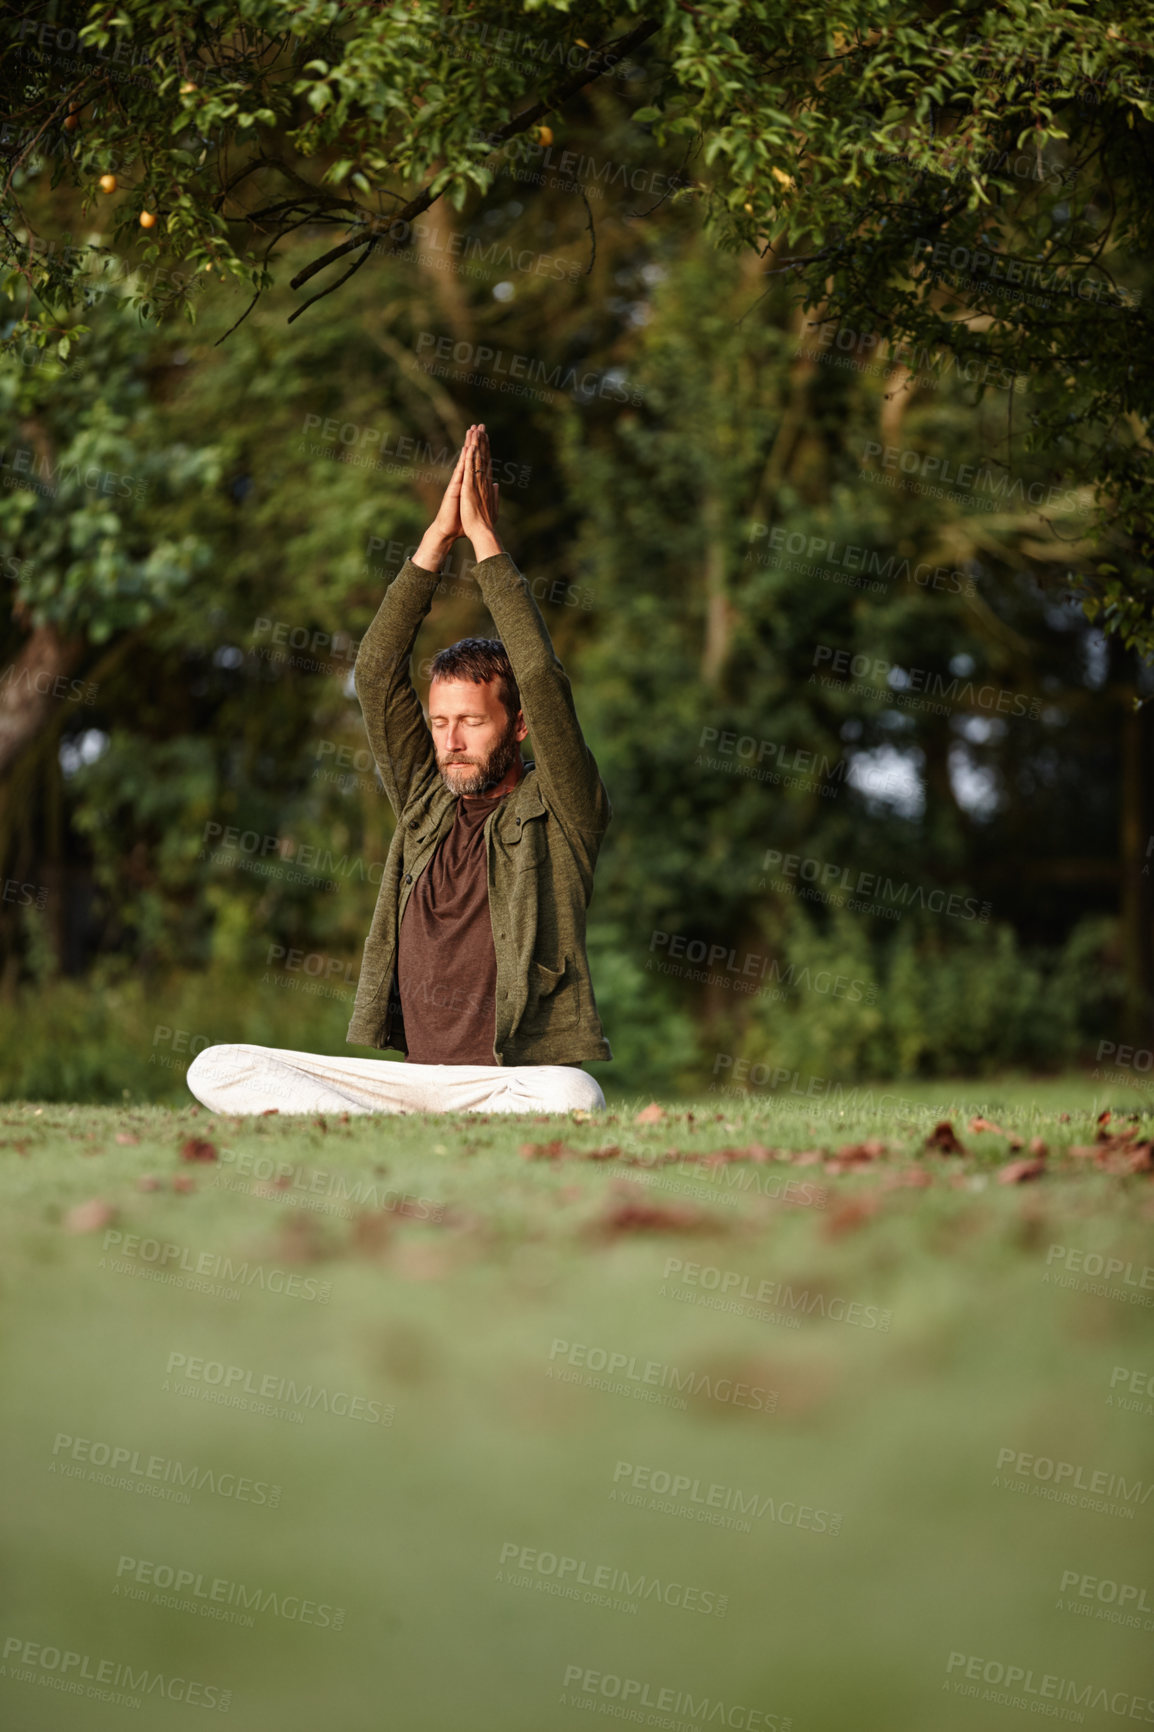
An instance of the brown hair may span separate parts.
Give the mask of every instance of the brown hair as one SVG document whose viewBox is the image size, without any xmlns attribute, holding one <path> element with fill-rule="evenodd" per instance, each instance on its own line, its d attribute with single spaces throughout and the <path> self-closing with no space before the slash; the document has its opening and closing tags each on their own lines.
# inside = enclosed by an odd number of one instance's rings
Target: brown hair
<svg viewBox="0 0 1154 1732">
<path fill-rule="evenodd" d="M 508 713 L 510 721 L 514 720 L 521 706 L 519 692 L 508 655 L 500 640 L 492 639 L 466 638 L 440 651 L 433 659 L 430 672 L 430 684 L 436 680 L 463 680 L 475 683 L 486 683 L 495 678 L 499 680 L 498 695 Z"/>
</svg>

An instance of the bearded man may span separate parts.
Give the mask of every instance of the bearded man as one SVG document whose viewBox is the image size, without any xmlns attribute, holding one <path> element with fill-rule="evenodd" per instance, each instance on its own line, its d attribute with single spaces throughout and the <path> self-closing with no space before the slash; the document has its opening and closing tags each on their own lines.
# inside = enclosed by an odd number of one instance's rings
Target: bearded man
<svg viewBox="0 0 1154 1732">
<path fill-rule="evenodd" d="M 188 1086 L 202 1103 L 219 1112 L 557 1112 L 604 1108 L 603 1092 L 582 1063 L 613 1057 L 598 1016 L 586 953 L 585 926 L 596 860 L 611 817 L 609 798 L 579 726 L 569 682 L 528 585 L 496 534 L 499 498 L 484 425 L 471 426 L 435 519 L 390 586 L 359 648 L 353 676 L 371 748 L 397 822 L 363 956 L 348 1042 L 404 1053 L 405 1063 L 321 1055 L 242 1044 L 207 1047 L 188 1068 Z M 427 721 L 412 683 L 409 663 L 448 552 L 462 534 L 474 544 L 473 574 L 501 638 L 465 639 L 440 652 L 432 663 Z M 535 758 L 526 763 L 519 748 L 531 736 Z"/>
</svg>

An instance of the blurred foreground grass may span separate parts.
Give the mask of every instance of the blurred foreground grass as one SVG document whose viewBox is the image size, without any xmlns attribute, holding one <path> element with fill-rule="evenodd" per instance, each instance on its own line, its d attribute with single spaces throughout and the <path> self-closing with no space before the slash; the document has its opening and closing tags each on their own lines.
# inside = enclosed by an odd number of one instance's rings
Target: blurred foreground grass
<svg viewBox="0 0 1154 1732">
<path fill-rule="evenodd" d="M 1096 1726 L 1149 1718 L 1154 1406 L 1130 1381 L 1154 1371 L 1151 1176 L 1126 1154 L 1069 1155 L 1104 1131 L 1146 1134 L 1123 1084 L 1086 1078 L 892 1087 L 856 1108 L 709 1095 L 642 1125 L 635 1099 L 586 1122 L 489 1118 L 223 1120 L 193 1108 L 0 1107 L 5 1602 L 0 1718 L 20 1732 L 195 1725 L 215 1700 L 244 1731 L 577 1732 L 606 1717 L 655 1726 L 981 1732 L 1047 1714 Z M 1040 1177 L 1003 1184 L 1008 1137 L 966 1128 L 974 1111 L 1049 1150 Z M 967 1152 L 926 1150 L 927 1130 L 946 1111 Z M 838 1160 L 836 1151 L 866 1138 L 885 1145 Z"/>
</svg>

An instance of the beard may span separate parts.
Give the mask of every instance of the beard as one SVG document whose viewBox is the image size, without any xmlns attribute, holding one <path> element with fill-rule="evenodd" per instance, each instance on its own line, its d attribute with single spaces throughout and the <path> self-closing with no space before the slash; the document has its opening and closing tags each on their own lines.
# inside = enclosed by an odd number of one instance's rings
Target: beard
<svg viewBox="0 0 1154 1732">
<path fill-rule="evenodd" d="M 448 761 L 438 756 L 438 767 L 443 784 L 454 795 L 479 795 L 487 792 L 501 781 L 516 760 L 519 752 L 519 743 L 515 737 L 515 718 L 510 718 L 505 731 L 484 758 L 456 758 Z"/>
</svg>

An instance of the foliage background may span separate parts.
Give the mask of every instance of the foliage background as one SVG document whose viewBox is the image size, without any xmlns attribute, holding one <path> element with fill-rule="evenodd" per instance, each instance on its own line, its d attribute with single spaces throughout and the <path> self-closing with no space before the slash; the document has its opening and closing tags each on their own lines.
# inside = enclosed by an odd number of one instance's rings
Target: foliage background
<svg viewBox="0 0 1154 1732">
<path fill-rule="evenodd" d="M 615 807 L 589 926 L 594 983 L 616 1061 L 594 1069 L 606 1088 L 679 1092 L 725 1076 L 743 1058 L 782 1088 L 1091 1061 L 1104 1038 L 1150 1044 L 1150 850 L 1148 677 L 1134 653 L 1082 611 L 1103 438 L 1087 421 L 1088 452 L 1045 445 L 1059 377 L 1040 350 L 1009 387 L 975 388 L 938 348 L 897 357 L 837 303 L 805 307 L 769 258 L 715 218 L 719 199 L 741 227 L 732 174 L 777 191 L 769 161 L 742 164 L 642 118 L 669 95 L 670 57 L 649 49 L 574 97 L 490 179 L 433 204 L 411 246 L 383 253 L 301 319 L 290 281 L 334 235 L 313 221 L 288 240 L 254 310 L 244 274 L 184 266 L 184 295 L 165 303 L 180 262 L 177 214 L 150 250 L 130 229 L 152 165 L 125 152 L 115 195 L 80 196 L 47 150 L 20 169 L 19 192 L 42 226 L 90 252 L 85 291 L 34 306 L 54 343 L 22 338 L 0 368 L 5 441 L 0 526 L 12 605 L 0 650 L 6 727 L 0 786 L 0 1024 L 5 1092 L 45 1099 L 181 1099 L 190 1051 L 219 1039 L 342 1052 L 360 953 L 393 820 L 370 766 L 350 676 L 354 644 L 431 515 L 466 425 L 484 419 L 501 469 L 505 544 L 534 581 Z M 248 857 L 211 858 L 218 824 L 343 860 L 335 889 L 252 873 Z M 876 914 L 814 900 L 765 865 L 770 852 L 906 888 Z M 416 676 L 443 643 L 488 629 L 460 546 L 417 648 Z M 1097 306 L 1096 323 L 1114 353 L 1136 339 L 1131 310 Z M 1046 136 L 1047 211 L 1079 144 Z M 24 282 L 8 276 L 7 332 L 30 318 Z M 662 973 L 675 938 L 718 959 Z M 453 98 L 475 121 L 486 79 L 472 76 Z M 991 484 L 930 488 L 965 466 Z M 917 472 L 879 460 L 882 449 L 916 454 Z M 932 680 L 954 695 L 935 705 L 914 700 Z M 48 667 L 65 695 L 32 698 Z"/>
</svg>

